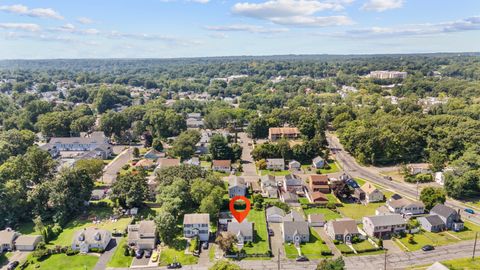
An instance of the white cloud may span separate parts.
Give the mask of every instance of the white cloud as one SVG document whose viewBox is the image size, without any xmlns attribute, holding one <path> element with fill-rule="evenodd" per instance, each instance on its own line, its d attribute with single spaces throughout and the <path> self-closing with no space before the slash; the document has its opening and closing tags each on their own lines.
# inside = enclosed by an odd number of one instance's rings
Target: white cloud
<svg viewBox="0 0 480 270">
<path fill-rule="evenodd" d="M 243 24 L 234 24 L 236 25 L 214 26 L 207 26 L 205 27 L 206 29 L 211 31 L 228 32 L 239 32 L 260 33 L 269 33 L 267 34 L 278 33 L 286 32 L 289 30 L 285 28 L 266 28 L 262 26 L 251 25 Z"/>
<path fill-rule="evenodd" d="M 210 2 L 210 0 L 191 0 L 191 2 L 199 3 L 202 4 L 206 4 Z"/>
<path fill-rule="evenodd" d="M 348 37 L 367 38 L 374 37 L 419 36 L 431 35 L 448 33 L 480 30 L 480 15 L 454 21 L 435 23 L 404 25 L 393 27 L 375 27 L 351 30 L 341 34 L 341 36 Z"/>
<path fill-rule="evenodd" d="M 88 29 L 80 29 L 78 28 L 74 25 L 70 23 L 68 23 L 64 25 L 59 27 L 54 28 L 50 28 L 49 30 L 55 32 L 62 32 L 74 34 L 94 35 L 96 35 L 100 34 L 100 31 L 96 29 L 92 28 Z"/>
<path fill-rule="evenodd" d="M 59 13 L 54 10 L 50 8 L 35 8 L 31 9 L 26 6 L 22 5 L 11 5 L 9 6 L 0 6 L 0 11 L 3 11 L 15 14 L 23 15 L 33 17 L 48 18 L 62 20 L 64 19 Z"/>
<path fill-rule="evenodd" d="M 232 11 L 235 14 L 258 19 L 267 20 L 276 24 L 302 26 L 318 27 L 340 25 L 345 25 L 352 24 L 351 19 L 346 16 L 316 16 L 315 14 L 322 11 L 339 11 L 343 9 L 345 5 L 354 1 L 352 0 L 334 0 L 328 1 L 306 0 L 271 0 L 261 3 L 247 3 L 249 2 L 238 3 L 233 6 Z"/>
<path fill-rule="evenodd" d="M 401 8 L 404 4 L 404 0 L 370 0 L 362 6 L 362 10 L 373 11 L 382 12 L 386 10 L 395 9 Z"/>
<path fill-rule="evenodd" d="M 80 17 L 77 19 L 77 23 L 78 22 L 82 24 L 92 24 L 94 21 L 92 19 L 85 17 Z"/>
<path fill-rule="evenodd" d="M 30 23 L 0 23 L 0 29 L 4 29 L 19 30 L 34 32 L 40 31 L 40 29 L 41 29 L 39 25 Z"/>
</svg>

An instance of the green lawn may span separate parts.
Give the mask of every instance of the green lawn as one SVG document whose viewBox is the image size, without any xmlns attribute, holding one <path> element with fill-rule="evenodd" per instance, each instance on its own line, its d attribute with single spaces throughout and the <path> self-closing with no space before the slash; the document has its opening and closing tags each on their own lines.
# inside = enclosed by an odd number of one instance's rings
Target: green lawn
<svg viewBox="0 0 480 270">
<path fill-rule="evenodd" d="M 464 221 L 464 230 L 463 230 L 460 232 L 449 231 L 451 234 L 463 240 L 475 239 L 475 234 L 476 232 L 480 232 L 480 226 L 468 221 Z"/>
<path fill-rule="evenodd" d="M 460 241 L 451 236 L 445 232 L 436 233 L 428 232 L 422 232 L 420 233 L 414 234 L 415 243 L 409 243 L 408 239 L 410 234 L 398 240 L 404 245 L 411 251 L 420 250 L 424 245 L 428 245 L 437 246 L 446 245 L 458 242 Z M 400 244 L 399 247 L 403 248 Z"/>
<path fill-rule="evenodd" d="M 214 262 L 215 260 L 215 251 L 216 247 L 215 249 L 216 246 L 215 245 L 211 245 L 209 251 L 209 258 L 210 262 Z"/>
<path fill-rule="evenodd" d="M 348 203 L 350 204 L 344 203 L 342 207 L 337 207 L 338 211 L 344 216 L 347 217 L 357 220 L 362 220 L 363 216 L 368 216 L 375 215 L 375 211 L 379 206 L 386 204 L 383 202 L 379 202 L 377 203 L 370 203 L 366 205 L 353 203 Z"/>
<path fill-rule="evenodd" d="M 34 270 L 38 269 L 43 270 L 89 270 L 93 269 L 98 260 L 98 256 L 85 255 L 81 255 L 67 256 L 64 254 L 55 254 L 40 262 L 39 262 L 34 258 L 30 256 L 27 260 L 31 263 L 24 269 L 27 270 Z"/>
<path fill-rule="evenodd" d="M 337 202 L 339 202 L 338 198 L 334 195 L 330 193 L 328 194 L 326 194 L 326 196 L 329 202 L 339 203 Z"/>
<path fill-rule="evenodd" d="M 308 198 L 304 197 L 300 197 L 299 200 L 300 203 L 306 205 L 310 204 L 310 200 L 309 202 Z"/>
<path fill-rule="evenodd" d="M 254 222 L 254 241 L 252 247 L 248 247 L 244 246 L 243 250 L 245 250 L 247 254 L 261 253 L 262 254 L 268 252 L 269 248 L 268 239 L 268 235 L 266 222 L 265 215 L 264 211 L 259 211 L 251 209 L 247 217 L 247 221 Z"/>
<path fill-rule="evenodd" d="M 334 219 L 341 218 L 341 215 L 327 208 L 309 208 L 303 210 L 306 216 L 307 216 L 310 214 L 323 214 L 324 216 L 327 221 L 330 220 Z"/>
<path fill-rule="evenodd" d="M 327 164 L 331 167 L 328 169 L 320 169 L 320 170 L 322 174 L 326 174 L 333 173 L 341 171 L 340 170 L 337 164 L 338 163 L 332 162 L 331 162 Z"/>
<path fill-rule="evenodd" d="M 364 241 L 354 244 L 353 245 L 353 246 L 357 252 L 360 252 L 364 250 L 375 248 L 368 240 L 364 240 Z"/>
<path fill-rule="evenodd" d="M 337 248 L 342 254 L 347 253 L 354 252 L 345 244 L 339 244 L 335 246 L 337 247 Z"/>
<path fill-rule="evenodd" d="M 295 244 L 289 243 L 285 243 L 284 246 L 286 257 L 290 259 L 294 259 L 298 256 L 298 252 L 294 245 Z"/>
<path fill-rule="evenodd" d="M 122 238 L 120 242 L 119 241 L 118 246 L 113 255 L 110 261 L 107 265 L 109 267 L 114 267 L 119 268 L 124 267 L 128 267 L 130 266 L 133 259 L 133 257 L 124 255 L 124 250 L 123 246 L 126 244 L 126 238 Z"/>
<path fill-rule="evenodd" d="M 177 238 L 175 242 L 175 246 L 166 247 L 161 250 L 160 261 L 160 266 L 165 266 L 168 264 L 175 262 L 179 262 L 183 265 L 188 265 L 197 264 L 198 258 L 192 255 L 185 254 L 185 249 L 187 244 L 187 240 L 181 238 Z"/>
<path fill-rule="evenodd" d="M 310 239 L 308 243 L 301 244 L 300 247 L 303 255 L 304 255 L 310 259 L 318 259 L 327 257 L 321 254 L 321 251 L 328 251 L 330 250 L 326 244 L 322 243 L 322 239 L 321 238 L 317 233 L 316 231 L 311 228 L 310 229 Z"/>
<path fill-rule="evenodd" d="M 0 256 L 0 266 L 7 262 L 7 261 L 13 254 L 10 252 L 3 252 L 5 253 L 1 253 Z"/>
<path fill-rule="evenodd" d="M 260 170 L 260 175 L 266 175 L 268 174 L 276 176 L 284 176 L 292 173 L 291 171 L 287 170 L 276 171 L 270 170 Z"/>
<path fill-rule="evenodd" d="M 451 269 L 479 269 L 480 263 L 480 258 L 476 257 L 474 262 L 469 256 L 469 258 L 455 259 L 453 260 L 443 261 L 442 264 Z"/>
</svg>

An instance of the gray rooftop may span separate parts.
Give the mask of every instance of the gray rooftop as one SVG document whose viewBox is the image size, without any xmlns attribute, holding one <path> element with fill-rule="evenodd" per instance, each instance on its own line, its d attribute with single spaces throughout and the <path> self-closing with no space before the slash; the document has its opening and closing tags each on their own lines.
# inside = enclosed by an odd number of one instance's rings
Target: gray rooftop
<svg viewBox="0 0 480 270">
<path fill-rule="evenodd" d="M 237 221 L 233 221 L 228 223 L 228 227 L 227 231 L 235 235 L 237 235 L 240 231 L 243 236 L 248 236 L 253 237 L 253 224 L 252 222 L 244 221 L 240 223 L 236 222 Z"/>
<path fill-rule="evenodd" d="M 442 220 L 438 215 L 431 215 L 427 216 L 418 218 L 420 219 L 424 219 L 433 226 L 438 226 L 446 224 L 442 221 Z"/>
<path fill-rule="evenodd" d="M 302 235 L 308 235 L 309 233 L 309 226 L 308 222 L 304 221 L 284 221 L 283 224 L 283 228 L 285 235 L 292 235 L 296 232 L 297 232 Z"/>
<path fill-rule="evenodd" d="M 430 211 L 430 213 L 439 215 L 446 218 L 453 214 L 457 213 L 456 212 L 454 209 L 443 204 L 436 204 Z"/>
<path fill-rule="evenodd" d="M 284 210 L 281 209 L 275 206 L 273 206 L 266 209 L 266 214 L 267 216 L 274 215 L 279 215 L 283 217 L 285 216 L 285 214 Z"/>
<path fill-rule="evenodd" d="M 386 226 L 399 225 L 406 224 L 406 222 L 401 215 L 397 214 L 393 214 L 389 215 L 383 215 L 373 216 L 363 217 L 366 219 L 370 219 L 373 225 L 376 226 Z"/>
</svg>

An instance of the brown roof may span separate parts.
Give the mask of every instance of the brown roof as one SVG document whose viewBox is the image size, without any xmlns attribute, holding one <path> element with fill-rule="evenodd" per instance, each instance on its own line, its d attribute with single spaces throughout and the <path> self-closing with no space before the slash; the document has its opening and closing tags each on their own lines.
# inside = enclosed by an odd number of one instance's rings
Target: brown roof
<svg viewBox="0 0 480 270">
<path fill-rule="evenodd" d="M 308 220 L 311 222 L 325 222 L 325 218 L 323 214 L 309 214 L 308 216 Z"/>
<path fill-rule="evenodd" d="M 210 219 L 209 218 L 209 214 L 185 214 L 183 224 L 209 224 Z"/>
<path fill-rule="evenodd" d="M 217 167 L 230 167 L 231 165 L 231 160 L 213 160 L 212 162 L 212 166 Z"/>
<path fill-rule="evenodd" d="M 149 159 L 143 159 L 139 161 L 134 165 L 137 167 L 149 167 L 153 166 L 154 162 L 153 160 Z"/>
<path fill-rule="evenodd" d="M 300 134 L 299 129 L 295 127 L 279 127 L 275 128 L 269 128 L 269 134 L 283 135 L 286 134 Z"/>
<path fill-rule="evenodd" d="M 162 158 L 158 160 L 158 163 L 161 168 L 165 168 L 175 166 L 179 166 L 181 164 L 180 159 Z"/>
<path fill-rule="evenodd" d="M 365 182 L 365 184 L 361 186 L 361 188 L 365 193 L 369 194 L 375 191 L 376 190 L 378 189 L 373 185 L 372 184 L 367 182 L 366 184 Z"/>
<path fill-rule="evenodd" d="M 329 221 L 331 222 L 331 226 L 334 232 L 334 234 L 340 234 L 342 235 L 346 233 L 354 233 L 359 234 L 358 230 L 357 225 L 355 220 L 347 218 L 342 218 L 344 219 L 340 219 Z"/>
<path fill-rule="evenodd" d="M 314 202 L 319 201 L 328 201 L 328 199 L 324 193 L 318 192 L 312 192 L 310 196 L 311 196 L 311 197 Z"/>
<path fill-rule="evenodd" d="M 328 185 L 328 176 L 326 175 L 309 175 L 310 183 L 317 185 Z"/>
</svg>

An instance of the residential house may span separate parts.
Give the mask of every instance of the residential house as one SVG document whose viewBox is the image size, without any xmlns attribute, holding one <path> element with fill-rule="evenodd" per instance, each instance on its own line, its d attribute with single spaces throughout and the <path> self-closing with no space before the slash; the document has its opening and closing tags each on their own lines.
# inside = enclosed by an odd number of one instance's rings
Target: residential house
<svg viewBox="0 0 480 270">
<path fill-rule="evenodd" d="M 153 168 L 155 165 L 154 161 L 150 159 L 143 159 L 139 161 L 135 164 L 135 167 L 140 168 L 144 168 L 142 169 L 147 170 Z"/>
<path fill-rule="evenodd" d="M 326 175 L 310 175 L 309 178 L 309 183 L 310 191 L 313 192 L 319 192 L 326 193 L 326 194 L 330 193 L 330 187 L 328 181 L 328 176 Z"/>
<path fill-rule="evenodd" d="M 244 221 L 240 223 L 239 224 L 236 220 L 229 223 L 228 222 L 228 226 L 227 231 L 232 234 L 236 236 L 237 240 L 237 245 L 242 246 L 247 242 L 253 242 L 254 240 L 253 228 L 254 224 L 252 222 Z"/>
<path fill-rule="evenodd" d="M 87 134 L 83 137 L 54 137 L 50 139 L 49 143 L 45 146 L 42 147 L 50 149 L 56 148 L 54 152 L 58 151 L 63 152 L 87 152 L 92 151 L 100 153 L 102 158 L 106 159 L 111 156 L 112 152 L 112 148 L 110 144 L 108 139 L 104 136 L 103 132 L 91 132 L 93 133 Z"/>
<path fill-rule="evenodd" d="M 320 192 L 311 192 L 308 194 L 308 198 L 311 203 L 320 204 L 326 204 L 328 203 L 328 199 L 324 193 Z"/>
<path fill-rule="evenodd" d="M 278 171 L 286 169 L 285 168 L 285 162 L 283 158 L 276 158 L 272 159 L 266 159 L 267 167 L 268 170 L 274 170 Z"/>
<path fill-rule="evenodd" d="M 355 188 L 353 192 L 353 193 L 352 197 L 356 199 L 358 201 L 364 201 L 366 197 L 366 193 L 360 188 Z"/>
<path fill-rule="evenodd" d="M 282 193 L 281 199 L 284 203 L 291 204 L 295 204 L 299 203 L 298 196 L 296 193 L 288 192 L 289 191 Z"/>
<path fill-rule="evenodd" d="M 204 126 L 204 121 L 200 119 L 192 118 L 191 119 L 190 117 L 186 119 L 186 122 L 187 128 L 203 128 Z"/>
<path fill-rule="evenodd" d="M 430 214 L 433 215 L 438 215 L 442 220 L 445 224 L 446 228 L 449 229 L 456 231 L 460 231 L 464 229 L 464 224 L 459 213 L 452 208 L 447 206 L 443 204 L 437 204 L 430 210 Z"/>
<path fill-rule="evenodd" d="M 1 231 L 0 232 L 0 253 L 4 252 L 5 251 L 10 251 L 14 250 L 14 241 L 19 235 L 20 234 L 14 231 L 14 230 L 10 228 L 7 228 Z"/>
<path fill-rule="evenodd" d="M 300 195 L 304 194 L 304 181 L 298 176 L 294 174 L 288 174 L 283 177 L 283 188 L 285 192 L 290 192 L 295 193 Z"/>
<path fill-rule="evenodd" d="M 382 205 L 375 210 L 375 215 L 385 215 L 392 214 L 389 209 L 386 205 Z"/>
<path fill-rule="evenodd" d="M 143 250 L 154 250 L 156 245 L 156 225 L 154 221 L 140 221 L 138 224 L 129 225 L 127 230 L 128 232 L 128 237 L 127 241 L 129 246 L 135 246 L 136 249 Z"/>
<path fill-rule="evenodd" d="M 266 218 L 267 222 L 274 223 L 281 223 L 283 220 L 285 216 L 285 212 L 282 209 L 275 206 L 273 206 L 266 209 Z"/>
<path fill-rule="evenodd" d="M 281 225 L 282 236 L 283 238 L 284 243 L 294 243 L 295 245 L 299 245 L 300 243 L 304 243 L 309 241 L 310 234 L 310 230 L 308 222 L 304 221 L 284 221 Z"/>
<path fill-rule="evenodd" d="M 312 166 L 316 169 L 320 169 L 324 167 L 326 162 L 325 161 L 322 157 L 318 156 L 316 157 L 312 160 Z"/>
<path fill-rule="evenodd" d="M 391 198 L 387 200 L 386 204 L 390 211 L 390 212 L 399 214 L 410 215 L 416 215 L 423 214 L 425 211 L 425 207 L 423 203 L 421 202 L 413 202 L 409 200 L 404 198 L 397 194 L 394 194 Z"/>
<path fill-rule="evenodd" d="M 322 227 L 324 226 L 326 221 L 324 215 L 322 214 L 309 214 L 307 219 L 310 226 L 311 227 Z"/>
<path fill-rule="evenodd" d="M 393 234 L 398 234 L 405 231 L 407 224 L 403 217 L 399 214 L 393 214 L 389 215 L 385 215 L 371 216 L 363 217 L 362 221 L 363 225 L 363 229 L 369 236 L 379 238 L 390 238 Z"/>
<path fill-rule="evenodd" d="M 104 199 L 107 195 L 108 190 L 106 189 L 93 189 L 92 192 L 90 200 L 92 201 L 96 201 Z"/>
<path fill-rule="evenodd" d="M 38 235 L 20 235 L 14 240 L 15 249 L 19 251 L 33 251 L 42 240 L 42 236 Z"/>
<path fill-rule="evenodd" d="M 212 170 L 226 173 L 230 173 L 231 171 L 231 160 L 213 160 L 212 163 Z"/>
<path fill-rule="evenodd" d="M 184 164 L 195 166 L 200 166 L 201 164 L 199 157 L 193 157 L 191 158 L 183 163 L 186 163 Z"/>
<path fill-rule="evenodd" d="M 435 262 L 435 263 L 428 267 L 426 270 L 449 270 L 449 268 L 444 265 L 443 264 L 439 262 Z"/>
<path fill-rule="evenodd" d="M 236 196 L 245 196 L 247 187 L 246 183 L 243 177 L 235 176 L 233 176 L 229 178 L 229 187 L 228 189 L 229 197 L 232 198 Z"/>
<path fill-rule="evenodd" d="M 152 148 L 144 154 L 144 158 L 153 160 L 155 161 L 160 158 L 164 158 L 166 153 L 160 152 Z"/>
<path fill-rule="evenodd" d="M 286 214 L 283 219 L 283 221 L 305 221 L 305 219 L 303 215 L 297 211 L 295 210 L 291 210 L 290 213 Z"/>
<path fill-rule="evenodd" d="M 166 158 L 161 158 L 159 159 L 158 160 L 158 164 L 156 170 L 163 169 L 176 166 L 180 166 L 181 164 L 181 163 L 180 159 Z"/>
<path fill-rule="evenodd" d="M 289 140 L 293 140 L 299 138 L 301 134 L 298 129 L 299 128 L 293 127 L 277 127 L 275 128 L 269 128 L 269 135 L 268 137 L 270 141 L 276 141 L 282 138 L 288 139 Z"/>
<path fill-rule="evenodd" d="M 183 222 L 184 231 L 184 237 L 189 238 L 193 237 L 198 236 L 200 241 L 208 241 L 209 237 L 209 229 L 210 219 L 209 214 L 185 214 Z"/>
<path fill-rule="evenodd" d="M 301 169 L 301 165 L 300 162 L 299 162 L 295 160 L 291 160 L 288 165 L 289 170 L 294 171 L 299 171 Z"/>
<path fill-rule="evenodd" d="M 368 203 L 375 202 L 379 202 L 384 200 L 384 194 L 377 188 L 372 184 L 367 182 L 361 188 L 365 193 L 365 201 Z"/>
<path fill-rule="evenodd" d="M 72 250 L 78 250 L 82 253 L 88 253 L 92 248 L 101 249 L 105 250 L 109 243 L 112 237 L 111 232 L 107 230 L 90 227 L 91 228 L 85 228 L 81 230 L 76 231 L 73 238 L 72 245 Z"/>
<path fill-rule="evenodd" d="M 356 221 L 352 219 L 348 218 L 340 218 L 342 219 L 331 220 L 326 223 L 324 227 L 327 234 L 331 239 L 341 241 L 347 243 L 351 242 L 352 238 L 355 236 L 360 236 L 357 226 Z"/>
<path fill-rule="evenodd" d="M 414 164 L 410 164 L 408 167 L 408 169 L 410 174 L 414 175 L 422 173 L 432 173 L 432 171 L 430 167 L 430 164 L 426 163 L 418 163 Z"/>
<path fill-rule="evenodd" d="M 443 172 L 435 172 L 434 177 L 435 182 L 438 183 L 438 184 L 443 186 L 444 185 L 445 177 Z"/>
<path fill-rule="evenodd" d="M 278 198 L 278 184 L 277 184 L 275 176 L 269 175 L 264 175 L 263 177 L 262 175 L 260 182 L 262 194 L 264 197 L 271 198 Z"/>
<path fill-rule="evenodd" d="M 446 230 L 446 226 L 442 219 L 437 215 L 427 215 L 429 216 L 421 217 L 416 218 L 421 225 L 424 230 L 431 232 L 438 232 Z"/>
</svg>

